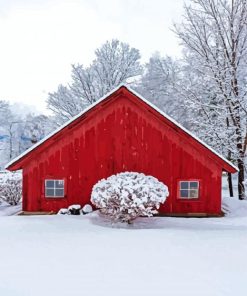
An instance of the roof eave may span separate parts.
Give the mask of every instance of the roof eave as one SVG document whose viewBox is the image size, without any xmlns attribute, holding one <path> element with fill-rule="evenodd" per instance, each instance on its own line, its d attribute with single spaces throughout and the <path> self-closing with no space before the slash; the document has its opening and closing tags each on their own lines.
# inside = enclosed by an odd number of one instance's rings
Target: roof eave
<svg viewBox="0 0 247 296">
<path fill-rule="evenodd" d="M 232 165 L 227 165 L 229 164 L 225 165 L 224 164 L 223 171 L 234 174 L 235 173 L 239 172 L 239 170 L 236 166 Z"/>
</svg>

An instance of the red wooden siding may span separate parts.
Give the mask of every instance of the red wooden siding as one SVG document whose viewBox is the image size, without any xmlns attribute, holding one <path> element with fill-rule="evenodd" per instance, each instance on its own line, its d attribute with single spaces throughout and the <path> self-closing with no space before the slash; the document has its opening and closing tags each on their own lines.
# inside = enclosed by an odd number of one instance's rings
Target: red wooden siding
<svg viewBox="0 0 247 296">
<path fill-rule="evenodd" d="M 100 179 L 124 171 L 133 171 L 142 172 L 156 177 L 168 186 L 170 194 L 167 200 L 160 210 L 161 213 L 198 213 L 219 214 L 221 203 L 221 185 L 222 163 L 210 152 L 204 147 L 171 123 L 123 88 L 109 100 L 104 102 L 71 124 L 64 133 L 58 133 L 35 150 L 26 158 L 22 162 L 24 180 L 23 185 L 23 210 L 28 211 L 57 211 L 61 208 L 76 203 L 82 204 L 89 203 L 92 186 Z M 200 180 L 200 196 L 198 200 L 184 200 L 178 199 L 178 192 L 179 180 L 188 180 L 195 179 Z M 45 178 L 66 179 L 66 197 L 57 199 L 46 198 L 44 193 L 44 182 Z"/>
</svg>

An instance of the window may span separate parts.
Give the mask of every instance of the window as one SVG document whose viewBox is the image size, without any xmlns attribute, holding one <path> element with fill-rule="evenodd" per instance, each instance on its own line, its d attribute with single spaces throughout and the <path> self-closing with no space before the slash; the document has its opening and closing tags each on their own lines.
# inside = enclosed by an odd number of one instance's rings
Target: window
<svg viewBox="0 0 247 296">
<path fill-rule="evenodd" d="M 182 199 L 195 199 L 199 198 L 199 181 L 180 181 L 179 184 L 179 198 Z"/>
<path fill-rule="evenodd" d="M 54 180 L 48 179 L 50 180 L 45 180 L 45 195 L 46 197 L 55 198 L 63 198 L 64 196 L 64 180 Z"/>
</svg>

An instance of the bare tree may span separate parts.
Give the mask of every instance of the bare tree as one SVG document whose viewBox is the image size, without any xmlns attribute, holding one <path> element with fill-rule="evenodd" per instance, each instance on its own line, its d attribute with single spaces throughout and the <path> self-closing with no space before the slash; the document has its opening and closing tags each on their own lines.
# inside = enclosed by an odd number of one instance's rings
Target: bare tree
<svg viewBox="0 0 247 296">
<path fill-rule="evenodd" d="M 238 187 L 239 199 L 244 199 L 245 195 L 244 180 L 244 157 L 246 152 L 247 134 L 246 128 L 247 124 L 246 76 L 247 46 L 247 0 L 191 0 L 191 5 L 185 6 L 185 13 L 184 22 L 180 25 L 175 25 L 175 31 L 188 51 L 195 61 L 197 72 L 209 82 L 208 84 L 210 96 L 207 103 L 209 107 L 196 96 L 192 97 L 201 110 L 210 120 L 214 119 L 218 116 L 221 122 L 221 131 L 216 124 L 213 133 L 215 138 L 219 137 L 223 138 L 224 130 L 229 131 L 225 135 L 231 134 L 231 141 L 228 146 L 226 155 L 229 160 L 236 162 L 239 170 L 238 177 Z"/>
</svg>

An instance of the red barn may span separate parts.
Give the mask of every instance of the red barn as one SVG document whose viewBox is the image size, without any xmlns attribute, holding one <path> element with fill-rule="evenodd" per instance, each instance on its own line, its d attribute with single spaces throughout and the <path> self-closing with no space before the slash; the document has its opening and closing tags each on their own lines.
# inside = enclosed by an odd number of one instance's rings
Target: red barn
<svg viewBox="0 0 247 296">
<path fill-rule="evenodd" d="M 160 209 L 160 214 L 173 215 L 221 215 L 221 191 L 222 171 L 235 173 L 238 169 L 176 122 L 128 87 L 121 85 L 54 132 L 9 163 L 6 168 L 11 171 L 23 169 L 23 211 L 57 211 L 74 203 L 83 205 L 90 202 L 90 196 L 93 185 L 99 180 L 120 172 L 127 171 L 143 172 L 145 174 L 154 176 L 168 186 L 170 194 L 165 203 Z"/>
</svg>

